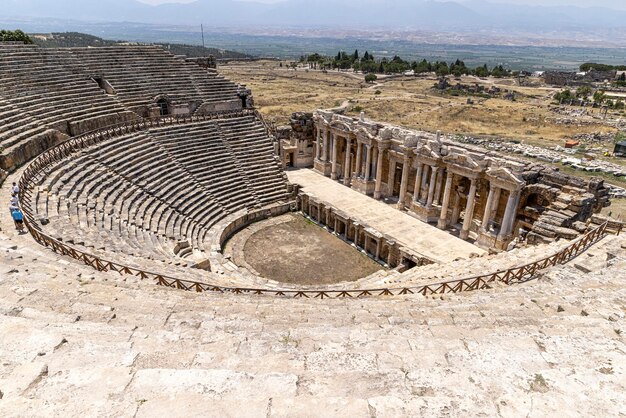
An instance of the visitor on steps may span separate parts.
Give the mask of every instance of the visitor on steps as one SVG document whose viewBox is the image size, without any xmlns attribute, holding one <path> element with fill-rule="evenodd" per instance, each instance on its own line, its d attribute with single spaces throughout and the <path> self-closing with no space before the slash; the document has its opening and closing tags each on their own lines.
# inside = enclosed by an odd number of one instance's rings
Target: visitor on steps
<svg viewBox="0 0 626 418">
<path fill-rule="evenodd" d="M 17 231 L 21 234 L 24 230 L 23 219 L 23 213 L 18 209 L 20 208 L 15 208 L 17 209 L 12 210 L 11 214 Z"/>
<path fill-rule="evenodd" d="M 14 182 L 13 181 L 12 188 L 12 194 L 16 196 L 20 195 L 19 194 L 20 189 L 18 185 Z"/>
<path fill-rule="evenodd" d="M 9 204 L 10 211 L 12 207 L 19 208 L 19 201 L 17 197 L 17 195 L 13 195 L 10 200 L 10 206 Z"/>
</svg>

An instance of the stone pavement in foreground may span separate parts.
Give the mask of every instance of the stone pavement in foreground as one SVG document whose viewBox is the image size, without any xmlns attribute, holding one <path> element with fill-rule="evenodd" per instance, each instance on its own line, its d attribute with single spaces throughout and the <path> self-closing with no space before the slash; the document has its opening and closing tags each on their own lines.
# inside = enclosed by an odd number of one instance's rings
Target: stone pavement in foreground
<svg viewBox="0 0 626 418">
<path fill-rule="evenodd" d="M 287 172 L 290 182 L 299 184 L 304 192 L 320 200 L 328 202 L 332 206 L 382 233 L 392 237 L 405 246 L 431 259 L 442 263 L 449 262 L 459 258 L 469 258 L 471 254 L 483 255 L 485 251 L 471 244 L 435 227 L 421 221 L 382 202 L 373 199 L 319 174 L 310 169 L 301 169 Z"/>
<path fill-rule="evenodd" d="M 543 279 L 523 285 L 431 298 L 418 296 L 340 300 L 298 299 L 232 294 L 201 294 L 161 288 L 136 277 L 96 271 L 37 245 L 29 235 L 16 236 L 6 206 L 7 183 L 0 190 L 0 368 L 0 417 L 315 417 L 391 418 L 409 416 L 481 417 L 626 416 L 626 236 L 608 237 L 568 265 L 545 272 Z"/>
</svg>

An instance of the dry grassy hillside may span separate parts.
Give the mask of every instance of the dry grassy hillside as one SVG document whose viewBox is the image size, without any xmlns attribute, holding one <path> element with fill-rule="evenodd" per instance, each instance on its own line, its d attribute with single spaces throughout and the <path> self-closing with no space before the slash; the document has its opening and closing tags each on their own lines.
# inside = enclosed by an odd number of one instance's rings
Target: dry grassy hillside
<svg viewBox="0 0 626 418">
<path fill-rule="evenodd" d="M 365 84 L 361 75 L 333 71 L 325 73 L 319 71 L 289 70 L 275 62 L 264 61 L 252 63 L 233 63 L 219 68 L 222 74 L 234 81 L 248 85 L 254 92 L 256 103 L 263 113 L 281 123 L 286 123 L 289 115 L 295 111 L 311 111 L 317 108 L 327 108 L 340 105 L 348 100 L 348 114 L 357 114 L 363 109 L 369 118 L 421 129 L 508 137 L 542 145 L 562 144 L 564 140 L 581 133 L 611 132 L 615 129 L 603 125 L 600 120 L 582 125 L 567 125 L 555 123 L 560 116 L 549 110 L 550 99 L 556 90 L 536 86 L 524 87 L 516 86 L 516 80 L 482 80 L 472 77 L 466 77 L 461 80 L 462 84 L 472 85 L 476 83 L 485 84 L 488 89 L 494 83 L 503 90 L 508 89 L 516 93 L 516 101 L 510 101 L 499 98 L 484 98 L 477 96 L 452 96 L 432 88 L 437 79 L 407 77 L 386 79 L 381 77 L 374 85 Z M 467 97 L 472 97 L 474 104 L 467 104 Z"/>
</svg>

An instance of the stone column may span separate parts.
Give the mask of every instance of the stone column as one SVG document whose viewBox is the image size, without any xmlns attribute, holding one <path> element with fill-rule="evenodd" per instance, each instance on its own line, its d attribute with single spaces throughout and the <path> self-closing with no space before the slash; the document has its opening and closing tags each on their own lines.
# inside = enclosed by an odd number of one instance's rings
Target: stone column
<svg viewBox="0 0 626 418">
<path fill-rule="evenodd" d="M 460 203 L 461 199 L 459 194 L 460 193 L 456 192 L 454 194 L 453 207 L 450 222 L 453 225 L 457 224 L 459 219 L 461 207 L 460 208 Z"/>
<path fill-rule="evenodd" d="M 375 186 L 374 199 L 381 199 L 382 175 L 383 157 L 384 153 L 382 149 L 378 149 L 377 158 L 376 181 Z"/>
<path fill-rule="evenodd" d="M 418 202 L 419 200 L 419 195 L 421 188 L 422 175 L 423 171 L 423 167 L 424 165 L 422 163 L 418 162 L 417 167 L 416 179 L 414 187 L 413 198 L 414 202 Z"/>
<path fill-rule="evenodd" d="M 377 175 L 377 172 L 378 168 L 376 164 L 374 164 L 374 161 L 377 161 L 378 153 L 378 147 L 374 147 L 372 148 L 371 169 L 371 179 L 375 179 Z"/>
<path fill-rule="evenodd" d="M 332 157 L 331 164 L 332 162 L 331 171 L 331 179 L 336 181 L 337 177 L 337 165 L 338 143 L 338 138 L 334 134 L 330 134 L 332 135 Z"/>
<path fill-rule="evenodd" d="M 471 184 L 470 189 L 468 194 L 467 203 L 465 211 L 465 215 L 462 229 L 460 233 L 460 238 L 466 240 L 469 236 L 469 234 L 473 217 L 474 211 L 476 190 L 477 188 L 477 183 L 476 179 L 471 179 Z"/>
<path fill-rule="evenodd" d="M 350 167 L 351 169 L 350 158 L 351 142 L 351 138 L 347 136 L 346 141 L 346 151 L 344 169 L 344 185 L 349 186 L 350 184 Z"/>
<path fill-rule="evenodd" d="M 362 144 L 361 142 L 357 140 L 357 144 L 356 165 L 356 174 L 355 172 L 356 178 L 361 177 L 362 171 Z"/>
<path fill-rule="evenodd" d="M 500 199 L 502 189 L 498 187 L 495 192 L 492 206 L 490 209 L 490 218 L 492 221 L 496 217 Z"/>
<path fill-rule="evenodd" d="M 427 201 L 427 208 L 431 208 L 433 203 L 436 185 L 437 176 L 439 171 L 439 167 L 431 167 L 431 174 L 429 187 Z"/>
<path fill-rule="evenodd" d="M 328 130 L 325 130 L 323 136 L 324 136 L 323 141 L 323 147 L 322 158 L 323 162 L 328 162 L 328 150 L 329 134 Z"/>
<path fill-rule="evenodd" d="M 498 239 L 502 240 L 506 239 L 511 235 L 512 229 L 514 225 L 516 214 L 516 210 L 520 195 L 520 191 L 511 191 L 508 199 L 506 208 L 502 223 L 500 234 L 498 235 Z"/>
<path fill-rule="evenodd" d="M 371 145 L 367 145 L 366 148 L 366 164 L 365 181 L 369 181 L 371 174 L 371 163 L 372 149 Z"/>
<path fill-rule="evenodd" d="M 494 200 L 496 187 L 494 185 L 490 185 L 490 189 L 482 221 L 481 227 L 481 231 L 486 232 L 488 231 L 488 225 L 491 219 L 491 215 L 493 203 Z"/>
<path fill-rule="evenodd" d="M 432 169 L 431 165 L 425 164 L 424 166 L 424 170 L 422 175 L 422 179 L 420 191 L 420 200 L 424 202 L 424 205 L 426 202 L 428 193 L 426 187 L 428 180 L 429 175 Z"/>
<path fill-rule="evenodd" d="M 314 156 L 315 160 L 319 160 L 320 158 L 320 139 L 322 134 L 320 129 L 318 128 L 317 130 L 315 148 L 315 154 Z"/>
<path fill-rule="evenodd" d="M 375 255 L 375 259 L 378 260 L 380 259 L 381 245 L 381 240 L 380 238 L 376 240 L 376 246 Z"/>
<path fill-rule="evenodd" d="M 403 167 L 402 172 L 398 206 L 400 209 L 404 208 L 404 203 L 406 196 L 408 179 L 410 167 L 409 166 L 409 156 L 405 154 L 403 161 Z"/>
<path fill-rule="evenodd" d="M 438 206 L 441 202 L 441 197 L 442 187 L 445 182 L 444 169 L 440 168 L 438 173 L 435 191 L 434 200 L 434 204 Z"/>
<path fill-rule="evenodd" d="M 438 222 L 438 227 L 441 229 L 446 229 L 448 225 L 448 221 L 447 217 L 448 213 L 448 209 L 451 197 L 453 178 L 453 173 L 448 171 L 446 179 L 444 192 L 440 218 Z"/>
</svg>

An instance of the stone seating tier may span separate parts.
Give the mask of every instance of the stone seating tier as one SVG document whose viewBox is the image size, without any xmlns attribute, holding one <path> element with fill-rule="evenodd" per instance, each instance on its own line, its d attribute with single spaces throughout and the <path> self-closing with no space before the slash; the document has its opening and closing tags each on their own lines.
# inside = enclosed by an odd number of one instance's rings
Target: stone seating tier
<svg viewBox="0 0 626 418">
<path fill-rule="evenodd" d="M 27 45 L 3 44 L 0 48 L 0 154 L 0 170 L 12 171 L 41 152 L 71 136 L 144 117 L 151 117 L 159 99 L 164 98 L 170 106 L 170 114 L 204 114 L 217 111 L 241 110 L 241 100 L 238 95 L 238 86 L 221 76 L 154 46 L 125 46 L 101 48 L 42 48 Z"/>
<path fill-rule="evenodd" d="M 102 115 L 127 112 L 119 102 L 103 93 L 93 81 L 75 71 L 72 59 L 62 50 L 16 47 L 12 48 L 4 47 L 0 49 L 3 64 L 0 70 L 0 95 L 21 111 L 35 117 L 43 124 L 54 125 L 63 120 L 87 119 Z"/>
<path fill-rule="evenodd" d="M 98 272 L 57 255 L 23 237 L 8 237 L 4 213 L 0 235 L 0 329 L 3 370 L 0 383 L 3 393 L 0 416 L 184 416 L 307 415 L 316 410 L 329 417 L 365 417 L 426 416 L 523 415 L 554 416 L 571 409 L 584 416 L 619 416 L 623 408 L 623 349 L 623 336 L 614 330 L 622 328 L 624 251 L 612 246 L 590 258 L 605 262 L 586 275 L 571 265 L 550 269 L 543 280 L 526 285 L 431 298 L 417 296 L 352 300 L 300 299 L 214 293 L 199 294 L 158 287 L 137 277 Z M 607 263 L 608 252 L 618 257 Z"/>
<path fill-rule="evenodd" d="M 228 100 L 237 100 L 237 85 L 223 78 L 208 72 L 197 65 L 183 61 L 158 47 L 148 46 L 126 46 L 122 47 L 88 48 L 73 48 L 69 51 L 76 57 L 82 69 L 88 73 L 103 77 L 113 88 L 120 99 L 126 106 L 131 107 L 143 105 L 152 100 L 157 92 L 173 102 L 218 102 Z"/>
<path fill-rule="evenodd" d="M 233 118 L 154 128 L 105 140 L 82 150 L 48 167 L 45 175 L 40 179 L 30 205 L 37 218 L 45 221 L 40 227 L 47 233 L 63 241 L 68 239 L 88 252 L 98 252 L 102 257 L 117 260 L 128 255 L 171 264 L 186 264 L 183 259 L 201 261 L 210 249 L 211 238 L 218 235 L 214 230 L 229 214 L 259 208 L 288 198 L 286 178 L 273 155 L 272 145 L 259 122 L 251 115 Z"/>
</svg>

